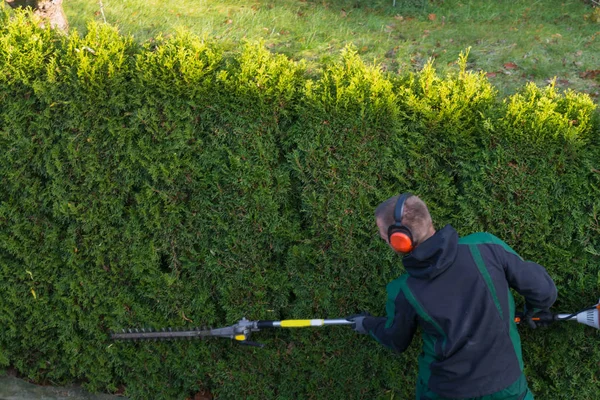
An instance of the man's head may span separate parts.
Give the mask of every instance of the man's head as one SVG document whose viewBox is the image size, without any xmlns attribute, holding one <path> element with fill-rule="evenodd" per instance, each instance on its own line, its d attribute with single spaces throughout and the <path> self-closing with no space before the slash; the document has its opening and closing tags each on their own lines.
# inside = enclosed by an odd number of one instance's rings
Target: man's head
<svg viewBox="0 0 600 400">
<path fill-rule="evenodd" d="M 413 195 L 405 199 L 400 222 L 401 224 L 409 229 L 412 235 L 414 248 L 433 235 L 435 231 L 429 211 L 426 205 L 421 199 Z M 380 235 L 392 249 L 398 253 L 403 254 L 396 250 L 390 245 L 388 233 L 389 227 L 396 222 L 394 215 L 397 203 L 401 196 L 394 196 L 380 204 L 375 211 L 375 216 Z"/>
</svg>

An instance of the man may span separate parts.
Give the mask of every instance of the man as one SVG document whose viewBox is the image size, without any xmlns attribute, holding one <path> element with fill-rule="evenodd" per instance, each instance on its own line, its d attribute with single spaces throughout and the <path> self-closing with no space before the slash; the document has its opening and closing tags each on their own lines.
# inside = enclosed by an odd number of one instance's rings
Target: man
<svg viewBox="0 0 600 400">
<path fill-rule="evenodd" d="M 416 395 L 417 400 L 460 399 L 499 400 L 532 400 L 523 371 L 520 338 L 514 321 L 515 311 L 514 300 L 509 288 L 513 288 L 525 298 L 527 311 L 525 319 L 530 326 L 536 327 L 531 315 L 543 310 L 546 314 L 556 299 L 557 293 L 555 285 L 543 267 L 535 263 L 525 261 L 503 241 L 488 233 L 477 233 L 459 239 L 456 229 L 449 225 L 436 232 L 428 209 L 424 202 L 416 196 L 408 193 L 390 198 L 374 211 L 380 235 L 394 251 L 403 256 L 402 260 L 407 273 L 387 285 L 387 318 L 367 315 L 350 316 L 356 331 L 369 334 L 382 344 L 398 352 L 403 352 L 409 345 L 417 326 L 421 327 L 423 338 L 423 351 L 419 358 L 419 372 Z"/>
</svg>

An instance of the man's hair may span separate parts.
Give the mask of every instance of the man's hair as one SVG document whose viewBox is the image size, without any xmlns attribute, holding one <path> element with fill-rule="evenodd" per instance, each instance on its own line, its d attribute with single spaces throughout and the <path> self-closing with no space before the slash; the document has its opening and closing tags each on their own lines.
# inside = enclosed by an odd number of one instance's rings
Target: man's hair
<svg viewBox="0 0 600 400">
<path fill-rule="evenodd" d="M 401 219 L 402 224 L 409 228 L 413 235 L 413 239 L 416 245 L 420 244 L 433 228 L 432 218 L 426 205 L 419 197 L 413 195 L 406 199 L 403 212 Z M 395 224 L 394 213 L 396 204 L 400 196 L 398 195 L 390 198 L 383 202 L 376 208 L 375 213 L 376 219 L 382 221 L 384 225 L 389 226 Z"/>
</svg>

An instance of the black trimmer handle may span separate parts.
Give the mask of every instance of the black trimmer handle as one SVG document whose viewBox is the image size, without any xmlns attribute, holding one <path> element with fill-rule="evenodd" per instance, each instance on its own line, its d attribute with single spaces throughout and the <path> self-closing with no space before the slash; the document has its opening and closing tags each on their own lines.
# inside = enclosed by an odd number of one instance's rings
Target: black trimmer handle
<svg viewBox="0 0 600 400">
<path fill-rule="evenodd" d="M 553 322 L 557 320 L 557 314 L 553 314 L 549 315 L 544 313 L 540 313 L 539 316 L 534 316 L 531 320 L 536 321 L 548 323 Z M 522 320 L 524 316 L 524 313 L 516 313 L 515 316 L 515 323 L 519 324 Z"/>
</svg>

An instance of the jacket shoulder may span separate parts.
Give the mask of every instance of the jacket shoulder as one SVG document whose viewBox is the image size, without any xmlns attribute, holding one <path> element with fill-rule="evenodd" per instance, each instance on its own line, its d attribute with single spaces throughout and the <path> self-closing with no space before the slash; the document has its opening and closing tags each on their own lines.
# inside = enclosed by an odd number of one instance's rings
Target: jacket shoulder
<svg viewBox="0 0 600 400">
<path fill-rule="evenodd" d="M 460 238 L 458 242 L 459 245 L 497 245 L 501 246 L 504 250 L 508 252 L 518 256 L 517 252 L 513 249 L 506 243 L 494 235 L 490 233 L 486 232 L 477 232 L 464 237 Z"/>
<path fill-rule="evenodd" d="M 487 232 L 477 232 L 479 233 L 474 233 L 464 237 L 460 237 L 458 243 L 467 245 L 474 244 L 498 244 L 503 243 L 501 240 L 492 234 Z"/>
<path fill-rule="evenodd" d="M 411 276 L 407 273 L 401 274 L 401 276 L 387 284 L 386 288 L 387 294 L 389 300 L 394 301 L 402 289 L 406 284 L 407 279 Z"/>
</svg>

